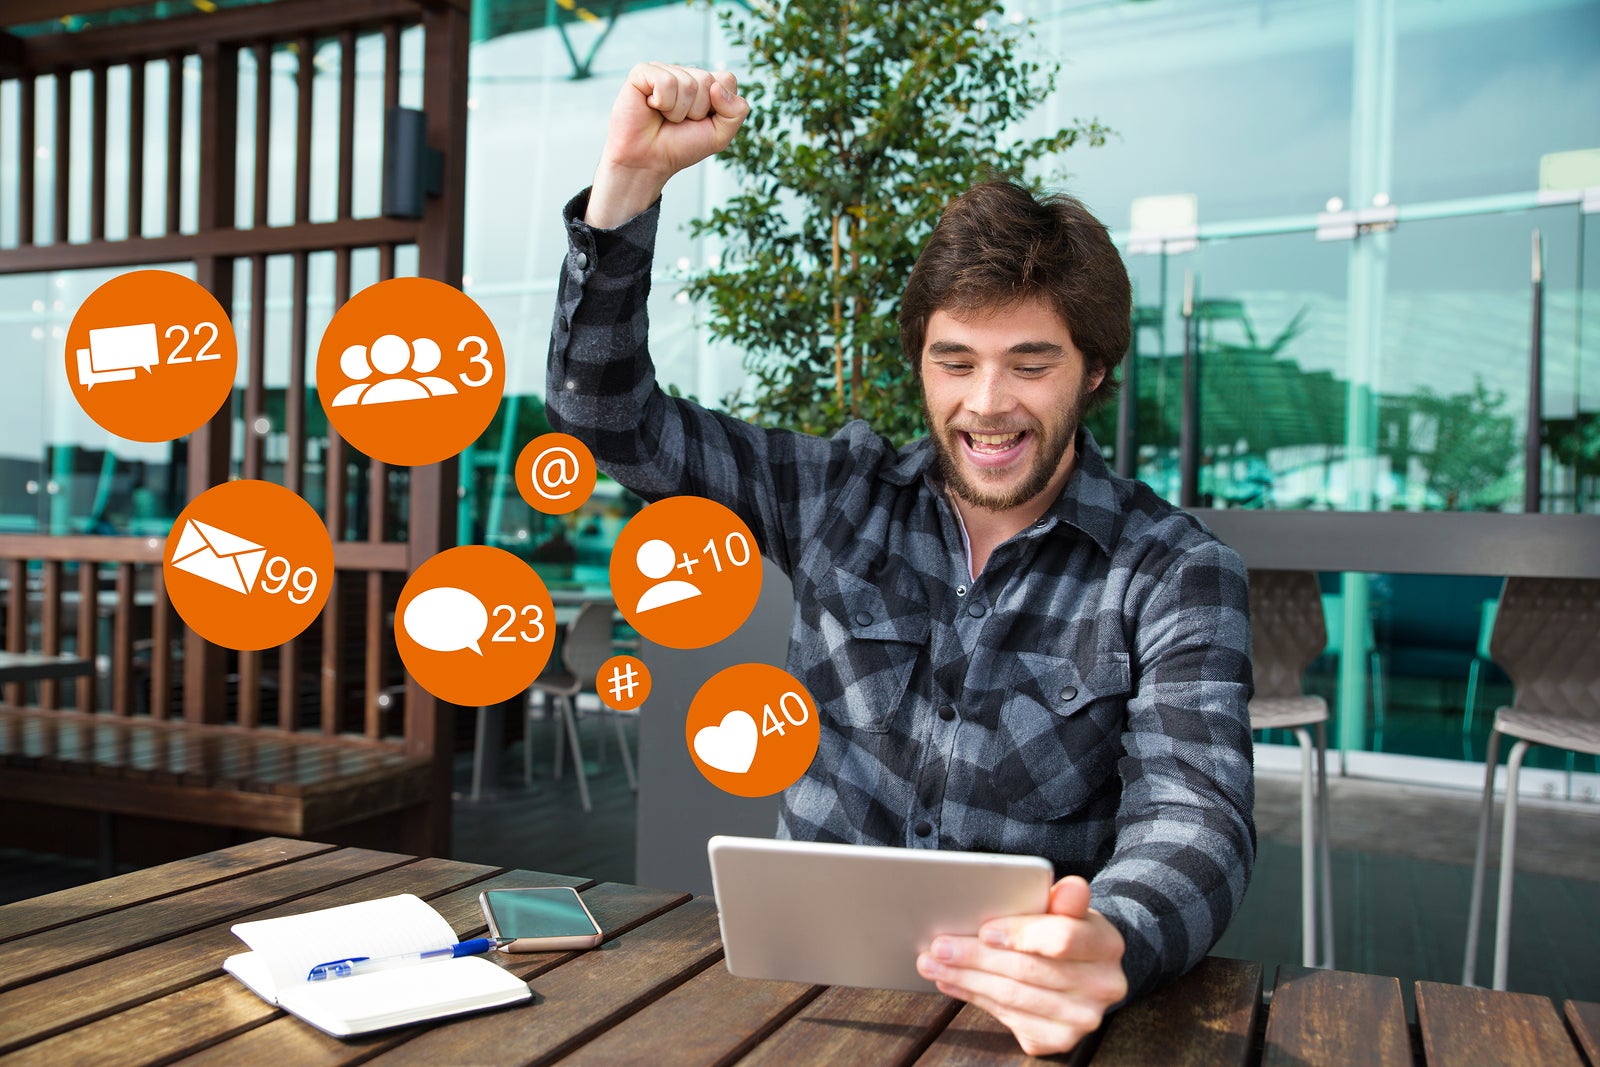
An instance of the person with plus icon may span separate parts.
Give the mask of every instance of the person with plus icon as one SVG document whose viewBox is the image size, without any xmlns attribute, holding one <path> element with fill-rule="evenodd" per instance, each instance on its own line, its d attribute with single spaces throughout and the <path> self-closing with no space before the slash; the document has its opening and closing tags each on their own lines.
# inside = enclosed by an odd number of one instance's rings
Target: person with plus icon
<svg viewBox="0 0 1600 1067">
<path fill-rule="evenodd" d="M 1127 273 L 1104 227 L 1077 201 L 1001 180 L 976 186 L 948 205 L 909 278 L 898 315 L 904 352 L 920 379 L 928 435 L 899 449 L 858 421 L 827 438 L 760 428 L 668 395 L 657 386 L 648 350 L 646 306 L 661 194 L 672 176 L 728 146 L 750 111 L 732 74 L 654 63 L 634 67 L 616 98 L 594 184 L 564 208 L 568 242 L 549 359 L 548 413 L 553 427 L 585 441 L 606 473 L 647 500 L 694 493 L 732 508 L 793 583 L 796 605 L 788 667 L 817 700 L 822 728 L 815 761 L 782 799 L 780 838 L 1043 855 L 1057 868 L 1047 914 L 990 920 L 975 937 L 938 937 L 917 965 L 943 991 L 993 1013 L 1032 1055 L 1066 1052 L 1099 1026 L 1108 1011 L 1179 976 L 1205 956 L 1239 908 L 1254 861 L 1253 774 L 1247 703 L 1252 691 L 1246 571 L 1237 555 L 1143 484 L 1112 475 L 1082 417 L 1115 393 L 1114 369 L 1129 348 L 1131 296 Z"/>
</svg>

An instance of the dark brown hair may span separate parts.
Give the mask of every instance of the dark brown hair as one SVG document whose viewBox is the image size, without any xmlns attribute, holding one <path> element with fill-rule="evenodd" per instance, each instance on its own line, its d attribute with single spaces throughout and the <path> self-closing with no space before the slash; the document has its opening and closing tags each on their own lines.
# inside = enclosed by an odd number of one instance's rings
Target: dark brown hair
<svg viewBox="0 0 1600 1067">
<path fill-rule="evenodd" d="M 1095 408 L 1115 395 L 1117 384 L 1113 372 L 1129 348 L 1131 336 L 1131 288 L 1125 267 L 1105 227 L 1077 200 L 1065 195 L 1035 196 L 1027 187 L 1011 181 L 997 180 L 976 185 L 949 204 L 916 262 L 902 299 L 899 326 L 904 353 L 919 376 L 927 324 L 934 310 L 969 313 L 981 309 L 1000 310 L 1026 299 L 1044 297 L 1068 326 L 1073 341 L 1084 355 L 1088 373 L 1107 372 L 1089 402 Z"/>
</svg>

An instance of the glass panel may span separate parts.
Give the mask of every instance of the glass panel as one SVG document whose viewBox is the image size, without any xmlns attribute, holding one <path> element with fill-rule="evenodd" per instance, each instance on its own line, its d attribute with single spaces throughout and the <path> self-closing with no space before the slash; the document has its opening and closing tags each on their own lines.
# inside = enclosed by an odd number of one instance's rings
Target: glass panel
<svg viewBox="0 0 1600 1067">
<path fill-rule="evenodd" d="M 1531 268 L 1533 230 L 1540 230 L 1545 245 L 1546 281 L 1544 412 L 1570 420 L 1575 409 L 1574 278 L 1576 259 L 1576 213 L 1568 206 L 1530 212 L 1407 223 L 1392 234 L 1382 315 L 1383 352 L 1379 372 L 1379 505 L 1406 510 L 1522 510 L 1532 303 Z"/>
<path fill-rule="evenodd" d="M 1545 406 L 1546 464 L 1543 505 L 1545 511 L 1588 513 L 1600 512 L 1600 218 L 1578 214 L 1574 225 L 1572 281 L 1569 289 L 1555 281 L 1559 274 L 1552 268 L 1546 292 L 1546 353 L 1570 345 L 1571 379 L 1554 385 L 1569 390 L 1572 400 L 1570 411 L 1550 404 L 1552 383 L 1547 381 Z M 1554 269 L 1560 245 L 1556 243 L 1546 261 Z"/>
<path fill-rule="evenodd" d="M 1026 133 L 1054 130 L 1078 116 L 1097 118 L 1116 132 L 1102 148 L 1073 148 L 1061 162 L 1070 177 L 1069 189 L 1112 228 L 1128 225 L 1130 199 L 1150 195 L 1196 193 L 1201 223 L 1315 212 L 1333 195 L 1346 195 L 1351 129 L 1353 0 L 1324 0 L 1310 4 L 1274 5 L 1269 18 L 1257 4 L 1023 4 L 1022 11 L 1036 19 L 1040 57 L 1061 64 L 1057 91 L 1028 119 Z"/>
<path fill-rule="evenodd" d="M 51 274 L 23 274 L 0 277 L 0 308 L 12 309 L 0 315 L 0 343 L 8 354 L 5 388 L 0 390 L 0 531 L 63 534 L 118 534 L 164 537 L 186 498 L 187 438 L 168 444 L 145 444 L 116 437 L 90 421 L 71 393 L 63 362 L 66 331 L 80 304 L 100 285 L 124 270 L 98 270 Z M 162 266 L 192 279 L 191 264 Z"/>
<path fill-rule="evenodd" d="M 1309 232 L 1203 243 L 1194 255 L 1177 258 L 1169 269 L 1165 315 L 1168 350 L 1160 373 L 1142 391 L 1161 412 L 1169 446 L 1159 449 L 1158 473 L 1177 468 L 1176 443 L 1181 419 L 1184 270 L 1193 270 L 1195 291 L 1194 326 L 1199 367 L 1201 439 L 1200 498 L 1206 506 L 1265 508 L 1345 508 L 1350 505 L 1346 413 L 1349 392 L 1346 285 L 1349 244 L 1317 242 Z"/>
<path fill-rule="evenodd" d="M 1396 204 L 1524 191 L 1538 187 L 1541 154 L 1598 145 L 1594 101 L 1600 98 L 1600 65 L 1596 64 L 1595 42 L 1600 40 L 1600 4 L 1562 1 L 1490 0 L 1442 5 L 1428 0 L 1401 0 L 1396 4 L 1395 99 L 1393 103 L 1392 198 Z M 1493 151 L 1484 151 L 1486 131 L 1492 131 Z"/>
</svg>

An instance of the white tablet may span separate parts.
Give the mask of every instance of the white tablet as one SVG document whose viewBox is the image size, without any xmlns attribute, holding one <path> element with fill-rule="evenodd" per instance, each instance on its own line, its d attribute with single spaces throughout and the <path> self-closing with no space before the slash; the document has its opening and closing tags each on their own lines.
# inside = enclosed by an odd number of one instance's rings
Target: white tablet
<svg viewBox="0 0 1600 1067">
<path fill-rule="evenodd" d="M 972 935 L 990 918 L 1047 912 L 1053 865 L 1037 857 L 715 836 L 707 843 L 727 968 L 734 976 L 915 991 L 935 991 L 935 986 L 917 973 L 915 959 L 938 934 Z"/>
</svg>

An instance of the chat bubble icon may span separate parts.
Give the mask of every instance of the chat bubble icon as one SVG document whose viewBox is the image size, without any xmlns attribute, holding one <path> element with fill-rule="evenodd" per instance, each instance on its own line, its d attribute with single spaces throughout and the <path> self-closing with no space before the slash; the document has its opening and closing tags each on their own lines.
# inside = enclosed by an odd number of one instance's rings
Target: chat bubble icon
<svg viewBox="0 0 1600 1067">
<path fill-rule="evenodd" d="M 89 348 L 76 350 L 79 382 L 88 390 L 101 383 L 133 380 L 137 369 L 142 368 L 149 374 L 160 361 L 155 323 L 140 324 L 89 330 Z"/>
<path fill-rule="evenodd" d="M 407 606 L 403 614 L 402 625 L 409 637 L 419 645 L 435 652 L 451 652 L 470 648 L 479 655 L 484 655 L 479 642 L 488 625 L 489 613 L 484 604 L 472 593 L 456 587 L 438 587 L 421 592 Z"/>
</svg>

